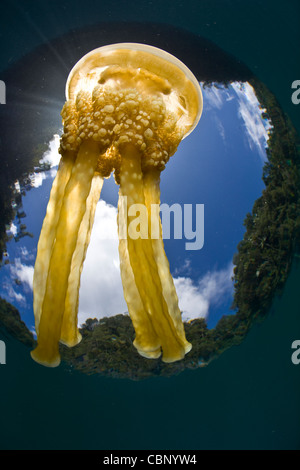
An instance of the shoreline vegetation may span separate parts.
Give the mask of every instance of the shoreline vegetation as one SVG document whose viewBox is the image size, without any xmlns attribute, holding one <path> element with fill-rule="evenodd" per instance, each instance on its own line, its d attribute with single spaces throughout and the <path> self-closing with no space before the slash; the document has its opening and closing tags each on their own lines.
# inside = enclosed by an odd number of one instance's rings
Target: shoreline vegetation
<svg viewBox="0 0 300 470">
<path fill-rule="evenodd" d="M 282 111 L 273 94 L 256 78 L 238 62 L 235 66 L 231 58 L 231 78 L 227 67 L 222 78 L 222 67 L 211 70 L 208 65 L 202 75 L 196 75 L 199 81 L 204 81 L 206 86 L 210 86 L 214 83 L 227 86 L 232 81 L 248 81 L 254 89 L 262 109 L 266 109 L 266 116 L 271 122 L 267 152 L 268 160 L 264 166 L 262 176 L 265 186 L 261 196 L 255 201 L 251 213 L 246 214 L 244 221 L 245 232 L 233 258 L 234 270 L 234 298 L 232 309 L 236 313 L 224 315 L 214 329 L 208 329 L 204 319 L 196 319 L 184 324 L 187 340 L 193 344 L 192 350 L 180 361 L 170 364 L 165 364 L 159 359 L 148 360 L 140 356 L 133 346 L 134 330 L 128 315 L 122 314 L 99 319 L 88 319 L 81 328 L 82 342 L 71 349 L 61 345 L 61 356 L 67 367 L 89 374 L 97 373 L 108 376 L 138 380 L 155 376 L 170 376 L 188 369 L 204 367 L 230 347 L 240 344 L 247 334 L 253 323 L 262 320 L 268 313 L 275 296 L 280 294 L 289 274 L 295 253 L 299 250 L 300 230 L 300 140 L 289 119 Z M 22 320 L 17 309 L 0 297 L 0 331 L 14 336 L 28 347 L 33 348 L 35 343 L 34 337 Z M 15 209 L 11 205 L 13 189 L 9 192 L 1 191 L 1 206 L 2 224 L 0 228 L 0 254 L 4 252 L 7 239 L 6 231 L 8 222 L 14 219 L 17 209 L 22 219 L 21 197 L 26 183 L 26 172 L 29 168 L 12 177 L 21 181 L 21 191 L 17 196 Z M 31 165 L 37 166 L 37 156 L 42 157 L 41 148 L 37 149 L 37 142 L 46 141 L 35 136 L 32 142 Z M 218 54 L 226 64 L 223 51 L 214 49 L 214 54 Z M 47 132 L 52 132 L 56 122 L 52 121 Z M 57 126 L 53 133 L 57 133 Z"/>
</svg>

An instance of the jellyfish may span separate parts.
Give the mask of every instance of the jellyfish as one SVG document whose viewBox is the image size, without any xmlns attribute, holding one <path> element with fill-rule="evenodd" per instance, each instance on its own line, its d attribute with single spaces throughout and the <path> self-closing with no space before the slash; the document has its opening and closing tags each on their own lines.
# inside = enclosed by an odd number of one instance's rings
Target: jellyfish
<svg viewBox="0 0 300 470">
<path fill-rule="evenodd" d="M 77 324 L 80 278 L 90 238 L 96 209 L 104 179 L 113 174 L 119 188 L 118 223 L 120 269 L 124 296 L 135 332 L 133 344 L 139 354 L 147 359 L 160 358 L 167 363 L 182 360 L 192 347 L 186 338 L 176 291 L 165 251 L 159 210 L 160 198 L 160 176 L 170 158 L 176 151 L 179 144 L 196 126 L 202 113 L 202 93 L 198 82 L 190 70 L 174 56 L 156 47 L 133 43 L 121 43 L 98 48 L 85 55 L 71 70 L 66 85 L 66 101 L 61 112 L 64 127 L 60 142 L 61 159 L 51 192 L 38 243 L 33 282 L 34 310 L 37 345 L 31 353 L 32 358 L 42 365 L 54 367 L 60 364 L 59 342 L 71 347 L 79 343 L 81 336 Z"/>
</svg>

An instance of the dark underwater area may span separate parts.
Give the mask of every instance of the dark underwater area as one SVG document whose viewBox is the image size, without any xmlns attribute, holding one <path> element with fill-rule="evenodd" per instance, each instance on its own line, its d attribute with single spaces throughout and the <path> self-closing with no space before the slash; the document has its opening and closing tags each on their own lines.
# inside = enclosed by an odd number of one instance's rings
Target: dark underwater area
<svg viewBox="0 0 300 470">
<path fill-rule="evenodd" d="M 209 40 L 170 25 L 128 24 L 124 21 L 118 24 L 77 29 L 36 49 L 22 58 L 1 75 L 7 86 L 7 105 L 0 108 L 1 151 L 1 251 L 5 253 L 6 227 L 15 215 L 11 203 L 14 199 L 13 182 L 18 178 L 25 187 L 27 176 L 35 167 L 50 138 L 61 126 L 59 113 L 64 100 L 64 84 L 71 66 L 86 52 L 95 47 L 112 42 L 149 42 L 176 55 L 192 69 L 200 81 L 225 83 L 236 80 L 249 80 L 263 99 L 267 96 L 266 108 L 277 128 L 272 137 L 269 165 L 264 172 L 267 189 L 245 220 L 247 231 L 235 258 L 238 293 L 235 298 L 242 315 L 227 316 L 213 333 L 208 333 L 202 320 L 190 325 L 190 334 L 196 338 L 210 334 L 215 335 L 212 340 L 199 342 L 194 361 L 164 371 L 159 361 L 143 368 L 144 358 L 135 360 L 131 340 L 133 331 L 127 317 L 120 315 L 121 324 L 115 318 L 102 320 L 103 331 L 100 335 L 101 324 L 86 323 L 85 332 L 90 341 L 85 351 L 67 350 L 60 368 L 47 369 L 33 362 L 29 353 L 34 340 L 14 308 L 2 300 L 0 306 L 0 337 L 6 344 L 6 365 L 0 365 L 2 416 L 1 449 L 300 449 L 300 443 L 300 377 L 298 367 L 291 362 L 292 341 L 299 338 L 299 317 L 300 303 L 298 293 L 300 267 L 297 254 L 299 235 L 299 183 L 298 138 L 295 130 L 273 95 L 243 63 L 223 51 Z M 103 371 L 94 345 L 100 341 L 105 366 Z M 249 247 L 249 234 L 258 237 L 257 245 Z M 260 279 L 255 273 L 262 265 L 266 272 Z M 89 369 L 82 373 L 87 351 Z M 264 201 L 269 200 L 271 210 L 266 212 Z M 129 365 L 134 366 L 132 376 L 127 373 Z M 272 20 L 272 11 L 268 10 L 268 21 Z M 122 365 L 122 351 L 127 351 Z M 41 67 L 32 67 L 37 63 L 43 63 Z"/>
<path fill-rule="evenodd" d="M 291 361 L 291 344 L 298 329 L 299 301 L 295 303 L 294 294 L 298 287 L 300 266 L 295 263 L 281 298 L 276 299 L 269 315 L 262 323 L 254 325 L 240 346 L 230 348 L 208 366 L 197 370 L 186 370 L 178 376 L 164 377 L 154 377 L 139 381 L 106 377 L 97 374 L 86 376 L 63 362 L 59 368 L 51 369 L 45 368 L 33 362 L 29 354 L 29 348 L 6 333 L 0 335 L 6 344 L 7 364 L 1 367 L 1 397 L 2 403 L 1 420 L 4 425 L 1 441 L 1 449 L 96 449 L 100 450 L 143 449 L 298 449 L 299 445 L 299 393 L 300 379 L 297 368 Z"/>
</svg>

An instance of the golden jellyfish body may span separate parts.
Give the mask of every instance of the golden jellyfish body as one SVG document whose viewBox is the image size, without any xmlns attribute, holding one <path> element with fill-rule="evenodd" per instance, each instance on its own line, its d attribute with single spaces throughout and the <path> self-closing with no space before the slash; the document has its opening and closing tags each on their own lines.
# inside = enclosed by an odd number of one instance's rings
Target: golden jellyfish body
<svg viewBox="0 0 300 470">
<path fill-rule="evenodd" d="M 62 110 L 64 129 L 60 144 L 61 161 L 52 188 L 46 214 L 40 235 L 34 272 L 34 310 L 37 338 L 37 346 L 31 353 L 33 359 L 41 364 L 54 367 L 60 363 L 59 342 L 74 347 L 81 339 L 77 324 L 80 277 L 92 229 L 96 205 L 99 199 L 103 182 L 112 172 L 119 187 L 118 220 L 120 266 L 124 295 L 135 331 L 134 346 L 141 355 L 148 358 L 157 358 L 161 355 L 164 362 L 180 361 L 192 346 L 186 339 L 177 296 L 164 248 L 159 210 L 160 198 L 160 174 L 180 143 L 197 125 L 202 111 L 202 94 L 197 80 L 187 67 L 172 55 L 155 47 L 132 43 L 122 43 L 99 48 L 85 55 L 70 72 L 66 87 L 67 100 Z M 137 208 L 147 208 L 139 214 L 140 229 L 138 237 L 130 234 Z"/>
</svg>

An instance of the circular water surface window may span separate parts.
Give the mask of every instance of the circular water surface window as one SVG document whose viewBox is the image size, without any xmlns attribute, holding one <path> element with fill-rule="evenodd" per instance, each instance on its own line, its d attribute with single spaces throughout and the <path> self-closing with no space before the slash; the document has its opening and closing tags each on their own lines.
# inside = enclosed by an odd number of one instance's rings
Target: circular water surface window
<svg viewBox="0 0 300 470">
<path fill-rule="evenodd" d="M 0 325 L 32 349 L 36 342 L 32 287 L 37 245 L 52 185 L 60 161 L 59 144 L 62 127 L 60 112 L 63 105 L 65 84 L 69 71 L 84 54 L 97 47 L 122 42 L 138 42 L 158 47 L 172 54 L 188 66 L 200 84 L 203 96 L 203 112 L 199 123 L 192 133 L 183 140 L 161 174 L 161 200 L 160 211 L 165 249 L 174 281 L 187 339 L 192 345 L 192 350 L 180 361 L 168 364 L 160 360 L 141 357 L 133 346 L 135 334 L 124 297 L 120 271 L 117 222 L 118 186 L 112 176 L 104 181 L 101 197 L 97 204 L 93 228 L 83 268 L 79 293 L 78 324 L 82 338 L 81 342 L 72 348 L 60 345 L 61 358 L 71 367 L 86 373 L 98 373 L 138 379 L 155 375 L 171 375 L 187 368 L 195 368 L 206 365 L 227 348 L 242 341 L 254 320 L 261 319 L 267 314 L 274 296 L 283 286 L 288 275 L 299 232 L 299 208 L 298 139 L 292 125 L 284 116 L 274 96 L 245 66 L 205 39 L 168 26 L 163 29 L 156 25 L 117 25 L 108 32 L 104 25 L 70 34 L 38 48 L 7 70 L 4 78 L 7 88 L 7 105 L 0 107 L 1 143 L 1 245 L 2 265 L 0 271 Z"/>
</svg>

